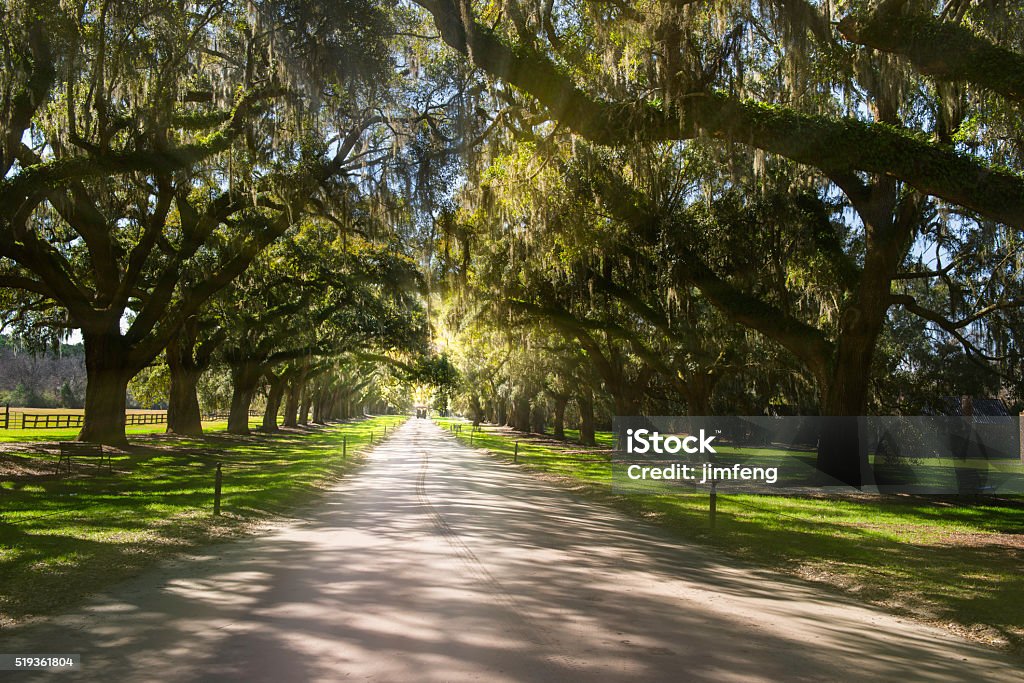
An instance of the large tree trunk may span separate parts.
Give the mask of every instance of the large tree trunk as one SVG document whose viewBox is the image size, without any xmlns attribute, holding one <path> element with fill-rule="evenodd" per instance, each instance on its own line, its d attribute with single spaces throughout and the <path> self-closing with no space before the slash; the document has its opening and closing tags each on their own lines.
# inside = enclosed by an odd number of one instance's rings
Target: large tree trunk
<svg viewBox="0 0 1024 683">
<path fill-rule="evenodd" d="M 342 390 L 337 388 L 331 393 L 328 408 L 327 417 L 327 421 L 331 421 L 336 420 L 342 408 Z"/>
<path fill-rule="evenodd" d="M 513 401 L 512 427 L 518 431 L 525 432 L 530 432 L 530 401 L 528 396 L 521 395 Z"/>
<path fill-rule="evenodd" d="M 546 408 L 541 401 L 536 401 L 531 411 L 531 416 L 530 420 L 531 424 L 531 431 L 535 433 L 542 434 L 544 433 L 546 425 Z"/>
<path fill-rule="evenodd" d="M 283 375 L 272 377 L 262 422 L 261 431 L 266 432 L 274 432 L 278 431 L 277 418 L 287 384 L 287 377 Z"/>
<path fill-rule="evenodd" d="M 585 445 L 596 445 L 594 406 L 593 393 L 589 387 L 582 390 L 577 398 L 577 402 L 580 415 L 580 442 Z"/>
<path fill-rule="evenodd" d="M 121 336 L 117 331 L 99 334 L 83 330 L 87 378 L 84 424 L 78 436 L 79 440 L 122 447 L 128 445 L 125 433 L 126 417 L 126 399 L 127 385 L 134 373 L 129 365 L 128 353 Z"/>
<path fill-rule="evenodd" d="M 687 379 L 685 385 L 685 394 L 687 405 L 687 415 L 693 417 L 712 415 L 710 405 L 714 387 L 719 377 L 718 375 L 707 373 L 695 373 Z"/>
<path fill-rule="evenodd" d="M 613 397 L 616 413 L 619 417 L 638 416 L 641 412 L 640 408 L 642 392 L 638 392 L 635 388 L 624 382 L 623 383 L 609 387 Z"/>
<path fill-rule="evenodd" d="M 478 426 L 481 422 L 483 414 L 483 410 L 481 406 L 479 395 L 474 393 L 471 397 L 470 408 L 472 423 L 474 426 Z"/>
<path fill-rule="evenodd" d="M 315 393 L 313 399 L 313 409 L 312 422 L 315 424 L 323 424 L 323 414 L 325 389 L 321 387 Z"/>
<path fill-rule="evenodd" d="M 292 379 L 288 386 L 285 401 L 285 405 L 283 421 L 283 426 L 294 427 L 298 426 L 298 415 L 305 373 L 303 372 Z"/>
<path fill-rule="evenodd" d="M 816 466 L 819 471 L 850 486 L 858 488 L 872 481 L 866 448 L 859 435 L 858 416 L 865 414 L 869 385 L 869 373 L 866 368 L 870 367 L 871 356 L 875 346 L 875 338 L 861 337 L 857 338 L 841 337 L 831 381 L 822 398 L 822 413 L 821 432 L 818 446 Z"/>
<path fill-rule="evenodd" d="M 167 433 L 183 435 L 203 435 L 201 412 L 197 396 L 197 387 L 202 372 L 196 370 L 179 368 L 170 370 L 170 388 L 168 408 L 168 418 Z"/>
<path fill-rule="evenodd" d="M 554 398 L 554 407 L 552 424 L 553 428 L 553 434 L 555 438 L 564 440 L 565 436 L 564 433 L 565 413 L 569 398 L 567 395 L 556 395 Z"/>
<path fill-rule="evenodd" d="M 191 346 L 178 335 L 169 344 L 166 350 L 166 357 L 170 374 L 170 384 L 167 432 L 184 435 L 199 435 L 203 434 L 200 408 L 197 396 L 197 386 L 202 370 L 195 365 Z"/>
<path fill-rule="evenodd" d="M 886 235 L 891 240 L 898 241 L 902 232 L 871 230 L 869 240 L 869 248 L 856 300 L 842 312 L 838 339 L 829 377 L 822 396 L 822 413 L 826 416 L 850 418 L 841 420 L 830 420 L 824 428 L 817 455 L 817 468 L 825 474 L 857 488 L 873 482 L 866 447 L 859 435 L 857 418 L 866 412 L 870 386 L 872 360 L 891 300 L 891 283 L 906 247 L 886 245 L 877 235 Z"/>
<path fill-rule="evenodd" d="M 300 405 L 298 419 L 298 424 L 302 426 L 308 426 L 310 419 L 310 411 L 312 406 L 313 396 L 313 390 L 310 382 L 307 380 L 303 385 L 301 392 Z"/>
<path fill-rule="evenodd" d="M 249 434 L 249 412 L 253 398 L 258 388 L 260 378 L 262 374 L 258 365 L 246 363 L 232 368 L 233 391 L 229 414 L 227 431 L 232 434 L 245 435 Z"/>
</svg>

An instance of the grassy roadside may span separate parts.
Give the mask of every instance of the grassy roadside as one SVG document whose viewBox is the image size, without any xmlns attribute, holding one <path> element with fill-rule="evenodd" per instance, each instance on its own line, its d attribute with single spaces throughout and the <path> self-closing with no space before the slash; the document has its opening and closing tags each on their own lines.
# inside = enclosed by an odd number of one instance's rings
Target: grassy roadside
<svg viewBox="0 0 1024 683">
<path fill-rule="evenodd" d="M 64 610 L 81 601 L 88 594 L 134 574 L 164 557 L 211 541 L 245 533 L 258 522 L 286 512 L 312 499 L 325 485 L 354 467 L 373 436 L 376 442 L 406 418 L 390 416 L 272 435 L 232 436 L 214 432 L 197 439 L 158 435 L 132 438 L 132 447 L 113 456 L 113 472 L 82 462 L 71 475 L 52 476 L 53 457 L 32 452 L 6 452 L 1 456 L 6 475 L 0 478 L 0 625 L 7 625 L 30 617 Z M 214 470 L 216 462 L 223 462 L 222 516 L 212 516 Z M 348 457 L 341 456 L 344 442 Z"/>
<path fill-rule="evenodd" d="M 861 600 L 947 628 L 975 640 L 1024 655 L 1024 501 L 999 499 L 968 505 L 951 498 L 899 496 L 843 498 L 736 495 L 719 495 L 716 533 L 708 531 L 708 495 L 702 492 L 667 495 L 612 495 L 610 463 L 577 452 L 581 446 L 489 427 L 473 434 L 473 445 L 510 460 L 519 441 L 518 462 L 524 469 L 554 479 L 580 493 L 666 527 L 681 538 L 712 546 L 727 556 L 774 568 L 834 587 Z M 455 420 L 436 420 L 443 428 L 459 422 L 464 425 L 459 438 L 468 444 L 471 432 L 466 423 Z M 604 435 L 604 449 L 610 444 L 610 435 Z"/>
</svg>

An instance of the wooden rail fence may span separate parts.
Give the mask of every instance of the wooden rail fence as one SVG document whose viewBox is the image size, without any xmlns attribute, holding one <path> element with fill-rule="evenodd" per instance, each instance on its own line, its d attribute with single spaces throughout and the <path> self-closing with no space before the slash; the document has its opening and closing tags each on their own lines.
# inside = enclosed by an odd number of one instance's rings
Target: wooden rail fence
<svg viewBox="0 0 1024 683">
<path fill-rule="evenodd" d="M 84 414 L 80 413 L 35 413 L 19 411 L 12 411 L 9 406 L 5 406 L 0 414 L 0 429 L 44 429 L 67 428 L 79 428 L 83 426 Z M 167 411 L 162 411 L 141 413 L 126 413 L 126 426 L 165 424 L 167 420 Z"/>
</svg>

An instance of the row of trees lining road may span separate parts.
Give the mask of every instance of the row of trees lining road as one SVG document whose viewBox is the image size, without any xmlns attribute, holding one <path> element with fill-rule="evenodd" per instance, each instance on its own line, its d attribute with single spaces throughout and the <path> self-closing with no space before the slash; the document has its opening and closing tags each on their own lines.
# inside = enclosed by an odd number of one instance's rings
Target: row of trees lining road
<svg viewBox="0 0 1024 683">
<path fill-rule="evenodd" d="M 814 390 L 814 409 L 826 415 L 862 415 L 873 406 L 905 403 L 914 386 L 880 388 L 878 367 L 887 364 L 914 381 L 934 387 L 916 350 L 898 346 L 916 326 L 928 358 L 954 342 L 968 359 L 986 367 L 1010 397 L 1019 402 L 1019 318 L 1024 191 L 1021 101 L 1022 9 L 1015 3 L 919 2 L 823 3 L 561 2 L 419 0 L 445 43 L 487 76 L 489 98 L 501 108 L 506 131 L 476 156 L 454 237 L 476 253 L 463 257 L 477 301 L 500 299 L 495 324 L 536 322 L 578 345 L 618 415 L 638 413 L 650 398 L 672 395 L 693 412 L 706 412 L 722 382 L 752 390 L 794 373 Z M 842 481 L 862 484 L 868 460 L 855 438 L 819 444 L 818 467 Z M 759 400 L 795 395 L 782 383 Z M 539 395 L 525 378 L 513 395 Z M 734 396 L 727 409 L 734 413 L 746 403 Z M 960 394 L 993 382 L 951 388 Z"/>
<path fill-rule="evenodd" d="M 1024 133 L 1021 114 L 1022 9 L 1014 3 L 774 0 L 762 3 L 416 0 L 406 3 L 298 0 L 63 3 L 4 0 L 0 209 L 0 309 L 22 338 L 82 331 L 88 375 L 84 439 L 123 443 L 125 386 L 167 376 L 174 432 L 196 433 L 203 377 L 229 377 L 230 430 L 245 433 L 254 393 L 266 388 L 266 430 L 306 418 L 349 414 L 365 392 L 393 396 L 395 383 L 439 382 L 436 396 L 482 418 L 560 434 L 577 422 L 585 442 L 609 415 L 647 412 L 758 413 L 773 402 L 833 416 L 918 411 L 938 394 L 997 394 L 1020 405 Z M 819 468 L 851 485 L 863 483 L 867 458 L 855 439 L 819 444 Z M 427 316 L 433 320 L 449 355 L 425 361 Z"/>
<path fill-rule="evenodd" d="M 167 350 L 171 378 L 171 430 L 189 433 L 199 430 L 194 384 L 217 350 L 229 362 L 235 382 L 231 429 L 241 432 L 255 382 L 268 375 L 275 401 L 284 386 L 324 358 L 365 350 L 423 350 L 421 325 L 399 243 L 388 256 L 385 246 L 321 243 L 322 253 L 267 254 L 267 247 L 280 241 L 310 243 L 298 237 L 314 219 L 338 234 L 366 232 L 355 206 L 370 205 L 386 183 L 384 168 L 430 113 L 409 110 L 416 101 L 396 95 L 395 82 L 404 67 L 395 44 L 402 19 L 398 10 L 362 0 L 312 4 L 296 0 L 175 2 L 165 0 L 76 2 L 4 0 L 0 42 L 0 121 L 0 279 L 5 303 L 23 334 L 65 335 L 70 328 L 82 331 L 88 377 L 82 440 L 124 444 L 125 391 L 129 381 Z M 365 237 L 381 245 L 394 244 L 395 230 Z M 295 261 L 325 259 L 319 269 Z M 318 283 L 305 276 L 316 269 Z"/>
</svg>

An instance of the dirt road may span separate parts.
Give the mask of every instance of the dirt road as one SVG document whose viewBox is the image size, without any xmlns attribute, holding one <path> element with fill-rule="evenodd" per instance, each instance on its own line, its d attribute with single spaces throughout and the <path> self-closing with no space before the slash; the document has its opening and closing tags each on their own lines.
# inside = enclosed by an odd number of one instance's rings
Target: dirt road
<svg viewBox="0 0 1024 683">
<path fill-rule="evenodd" d="M 910 681 L 1021 680 L 1008 659 L 935 629 L 910 623 L 767 572 L 730 567 L 706 551 L 680 545 L 657 530 L 601 506 L 584 501 L 457 444 L 431 422 L 411 419 L 371 455 L 366 466 L 343 482 L 304 517 L 266 535 L 210 548 L 205 556 L 166 565 L 117 588 L 78 611 L 26 629 L 0 634 L 0 653 L 81 653 L 82 672 L 19 674 L 8 679 L 127 681 L 586 681 Z"/>
</svg>

